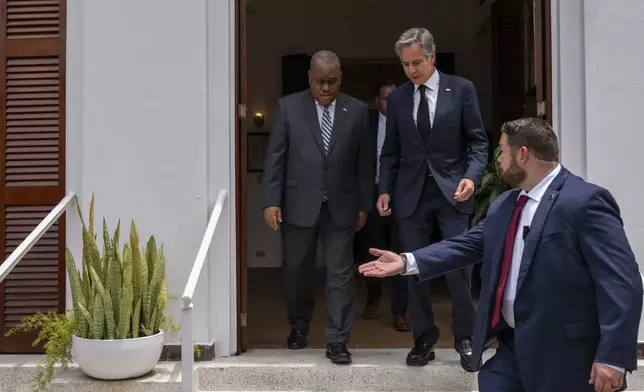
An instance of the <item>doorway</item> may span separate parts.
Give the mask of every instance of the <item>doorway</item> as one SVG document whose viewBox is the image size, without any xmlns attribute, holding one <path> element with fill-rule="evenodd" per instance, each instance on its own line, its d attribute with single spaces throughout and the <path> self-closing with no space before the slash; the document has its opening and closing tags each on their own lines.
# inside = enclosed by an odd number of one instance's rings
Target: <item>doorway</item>
<svg viewBox="0 0 644 392">
<path fill-rule="evenodd" d="M 400 84 L 406 80 L 393 51 L 394 43 L 402 31 L 413 26 L 424 26 L 431 30 L 437 43 L 437 66 L 441 71 L 465 77 L 473 81 L 477 89 L 480 107 L 492 150 L 498 141 L 500 123 L 527 115 L 550 118 L 549 0 L 459 0 L 451 2 L 415 0 L 415 4 L 403 9 L 392 3 L 375 7 L 367 0 L 343 3 L 338 0 L 327 2 L 327 12 L 312 12 L 299 0 L 272 0 L 268 2 L 237 0 L 238 29 L 237 44 L 237 63 L 239 74 L 237 89 L 239 122 L 237 128 L 237 202 L 239 349 L 243 352 L 250 348 L 282 348 L 289 331 L 282 292 L 280 236 L 265 227 L 259 199 L 263 159 L 262 152 L 268 138 L 274 105 L 281 96 L 307 88 L 308 59 L 316 51 L 322 49 L 334 50 L 340 57 L 343 65 L 343 84 L 341 90 L 375 107 L 372 97 L 373 85 L 381 77 L 390 77 Z M 359 319 L 366 296 L 365 283 L 358 277 L 358 312 L 350 346 L 364 348 L 406 348 L 412 346 L 411 334 L 393 331 L 387 289 L 381 301 L 379 319 L 367 321 Z M 432 284 L 433 300 L 437 323 L 442 332 L 438 347 L 452 347 L 451 325 L 451 306 L 444 279 L 439 278 Z M 323 296 L 324 270 L 320 269 L 314 319 L 309 337 L 310 347 L 322 348 L 326 306 Z M 473 296 L 478 296 L 478 285 L 474 284 Z"/>
</svg>

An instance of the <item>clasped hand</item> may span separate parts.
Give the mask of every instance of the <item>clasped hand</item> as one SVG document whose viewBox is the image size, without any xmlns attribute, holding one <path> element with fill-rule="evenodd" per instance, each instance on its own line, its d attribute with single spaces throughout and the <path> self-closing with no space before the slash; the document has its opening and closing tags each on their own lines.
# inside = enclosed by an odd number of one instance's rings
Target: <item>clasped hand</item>
<svg viewBox="0 0 644 392">
<path fill-rule="evenodd" d="M 391 276 L 405 272 L 405 266 L 401 256 L 393 252 L 372 248 L 369 251 L 371 255 L 376 256 L 377 260 L 366 263 L 359 266 L 359 272 L 365 276 L 370 277 L 379 277 L 381 278 Z"/>
<path fill-rule="evenodd" d="M 618 370 L 597 362 L 594 362 L 592 366 L 590 377 L 589 384 L 594 385 L 596 392 L 611 392 L 618 391 L 623 385 L 624 374 Z"/>
</svg>

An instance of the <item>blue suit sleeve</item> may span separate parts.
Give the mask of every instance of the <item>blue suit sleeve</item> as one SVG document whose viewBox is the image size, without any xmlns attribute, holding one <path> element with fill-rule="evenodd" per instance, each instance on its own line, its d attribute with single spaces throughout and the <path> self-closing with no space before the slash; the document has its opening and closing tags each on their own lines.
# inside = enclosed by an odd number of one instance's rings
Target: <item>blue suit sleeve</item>
<svg viewBox="0 0 644 392">
<path fill-rule="evenodd" d="M 485 167 L 488 161 L 488 141 L 480 111 L 476 90 L 473 84 L 470 82 L 465 85 L 464 94 L 464 100 L 462 108 L 462 125 L 468 145 L 468 166 L 466 171 L 464 177 L 472 180 L 477 187 L 481 180 L 485 170 Z"/>
<path fill-rule="evenodd" d="M 451 272 L 482 261 L 483 255 L 483 232 L 485 220 L 463 234 L 443 240 L 424 248 L 412 252 L 415 259 L 418 270 L 418 279 L 425 280 Z"/>
<path fill-rule="evenodd" d="M 624 231 L 618 205 L 613 197 L 607 190 L 601 189 L 590 199 L 581 221 L 580 236 L 581 250 L 595 284 L 600 331 L 600 340 L 595 361 L 633 371 L 637 368 L 636 349 L 638 331 L 642 309 L 643 293 L 642 280 L 637 263 Z"/>
</svg>

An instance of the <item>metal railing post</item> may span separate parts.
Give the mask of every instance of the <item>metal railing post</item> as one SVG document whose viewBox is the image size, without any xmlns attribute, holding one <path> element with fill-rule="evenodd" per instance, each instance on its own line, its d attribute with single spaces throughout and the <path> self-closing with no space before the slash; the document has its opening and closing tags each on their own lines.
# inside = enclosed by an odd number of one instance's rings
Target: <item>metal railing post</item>
<svg viewBox="0 0 644 392">
<path fill-rule="evenodd" d="M 182 392 L 197 392 L 198 382 L 194 365 L 194 361 L 193 312 L 193 307 L 191 302 L 187 307 L 184 305 L 181 311 L 181 318 L 182 322 L 181 333 L 181 363 L 182 385 Z"/>
<path fill-rule="evenodd" d="M 194 364 L 194 323 L 193 304 L 192 299 L 201 273 L 204 265 L 207 261 L 207 257 L 212 240 L 227 197 L 227 190 L 221 190 L 218 195 L 215 205 L 211 214 L 200 246 L 190 272 L 182 297 L 182 304 L 181 317 L 182 321 L 181 332 L 181 360 L 182 382 L 182 392 L 197 392 L 198 384 L 198 380 L 196 370 Z"/>
</svg>

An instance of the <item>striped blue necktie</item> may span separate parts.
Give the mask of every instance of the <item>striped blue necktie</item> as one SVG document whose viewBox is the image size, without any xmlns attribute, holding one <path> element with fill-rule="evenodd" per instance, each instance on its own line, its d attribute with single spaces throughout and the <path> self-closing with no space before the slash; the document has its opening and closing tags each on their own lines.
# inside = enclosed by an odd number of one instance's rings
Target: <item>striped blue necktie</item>
<svg viewBox="0 0 644 392">
<path fill-rule="evenodd" d="M 332 131 L 332 126 L 333 126 L 328 106 L 324 107 L 321 124 L 320 123 L 322 137 L 324 145 L 325 151 L 325 155 L 328 154 Z M 323 195 L 323 201 L 327 201 L 327 196 L 326 191 Z"/>
<path fill-rule="evenodd" d="M 325 150 L 325 154 L 328 154 L 328 151 L 331 138 L 333 124 L 332 123 L 328 105 L 323 110 L 322 120 L 320 125 L 321 127 L 321 132 Z"/>
</svg>

